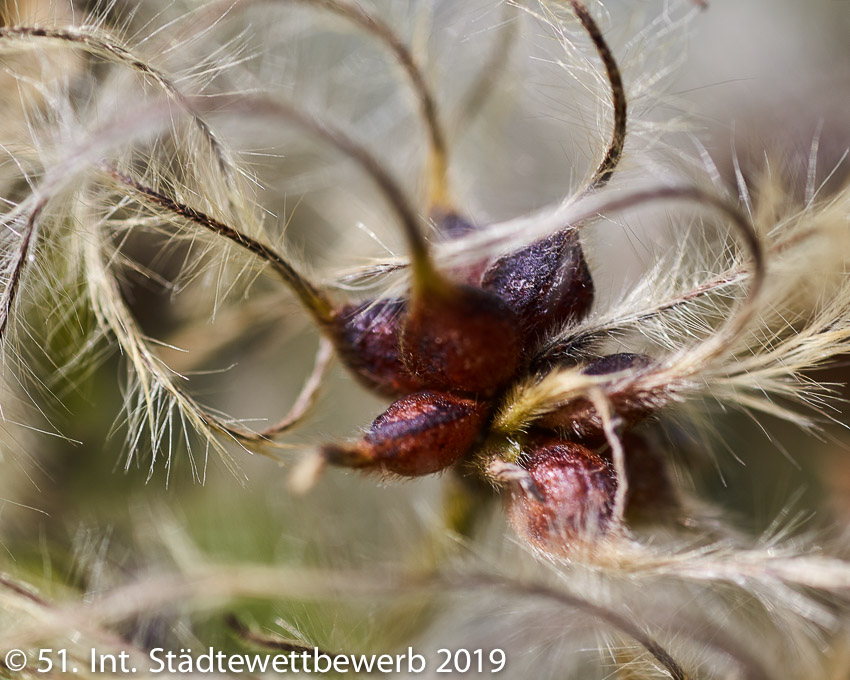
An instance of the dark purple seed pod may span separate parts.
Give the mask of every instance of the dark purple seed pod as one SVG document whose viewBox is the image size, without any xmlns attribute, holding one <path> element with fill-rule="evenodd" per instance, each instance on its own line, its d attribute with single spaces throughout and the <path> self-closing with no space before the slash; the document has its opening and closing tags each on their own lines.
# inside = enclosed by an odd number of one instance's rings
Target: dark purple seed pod
<svg viewBox="0 0 850 680">
<path fill-rule="evenodd" d="M 441 236 L 446 240 L 456 239 L 479 230 L 476 225 L 456 212 L 452 211 L 439 211 L 433 215 L 437 229 Z"/>
<path fill-rule="evenodd" d="M 605 437 L 601 420 L 592 401 L 584 397 L 580 397 L 569 402 L 555 412 L 546 415 L 537 423 L 540 427 L 570 432 L 588 446 L 595 447 L 605 444 Z M 627 381 L 619 387 L 615 385 L 606 391 L 606 397 L 613 414 L 617 418 L 620 431 L 627 431 L 641 423 L 655 411 L 666 403 L 666 397 L 660 393 L 652 393 L 636 390 L 633 384 Z M 646 355 L 633 353 L 619 353 L 601 357 L 592 361 L 582 369 L 582 374 L 598 376 L 610 374 L 622 371 L 638 371 L 650 368 L 654 361 Z"/>
<path fill-rule="evenodd" d="M 441 211 L 433 215 L 437 230 L 443 241 L 450 241 L 481 230 L 478 226 L 456 212 L 449 212 Z M 478 287 L 482 277 L 489 263 L 489 258 L 481 258 L 459 266 L 452 268 L 450 273 L 452 280 L 473 286 Z"/>
<path fill-rule="evenodd" d="M 329 445 L 322 450 L 327 462 L 347 467 L 381 470 L 405 476 L 418 476 L 437 472 L 449 466 L 470 450 L 478 438 L 485 424 L 489 409 L 488 405 L 475 400 L 438 392 L 424 391 L 406 396 L 393 403 L 384 413 L 375 420 L 362 440 L 348 445 Z"/>
<path fill-rule="evenodd" d="M 586 375 L 603 375 L 628 370 L 632 371 L 639 370 L 649 367 L 652 363 L 652 359 L 646 355 L 635 353 L 618 353 L 601 357 L 592 361 L 582 369 L 582 373 Z"/>
<path fill-rule="evenodd" d="M 408 316 L 402 332 L 402 355 L 409 372 L 429 388 L 487 395 L 492 394 L 505 385 L 515 376 L 520 364 L 522 345 L 519 320 L 509 306 L 493 294 L 468 286 L 448 284 L 437 288 L 427 288 L 412 299 Z"/>
<path fill-rule="evenodd" d="M 481 284 L 482 288 L 492 292 L 507 302 L 522 321 L 524 335 L 539 335 L 556 329 L 562 325 L 582 319 L 590 310 L 594 297 L 594 286 L 576 231 L 569 228 L 542 239 L 496 261 L 484 273 Z"/>
<path fill-rule="evenodd" d="M 400 335 L 407 308 L 406 301 L 398 299 L 389 299 L 368 302 L 358 305 L 346 305 L 337 311 L 332 321 L 331 336 L 341 359 L 364 385 L 378 393 L 393 398 L 421 389 L 421 383 L 407 371 L 400 354 Z"/>
<path fill-rule="evenodd" d="M 680 508 L 679 498 L 670 476 L 668 462 L 659 449 L 644 434 L 628 433 L 621 437 L 625 458 L 626 476 L 628 483 L 626 502 L 626 516 L 630 521 L 647 522 L 662 521 L 677 516 Z"/>
<path fill-rule="evenodd" d="M 535 425 L 543 428 L 568 432 L 589 446 L 595 447 L 605 443 L 605 436 L 602 421 L 592 401 L 584 397 L 580 397 L 571 401 L 559 409 L 542 417 Z M 620 431 L 627 431 L 641 423 L 659 408 L 666 403 L 665 399 L 656 395 L 640 393 L 634 393 L 627 388 L 621 391 L 613 392 L 606 395 L 612 414 L 617 418 Z"/>
<path fill-rule="evenodd" d="M 535 546 L 548 552 L 566 552 L 574 544 L 602 537 L 611 527 L 617 484 L 616 476 L 610 462 L 579 443 L 551 438 L 537 440 L 528 447 L 523 465 L 530 478 L 528 484 L 513 484 L 509 506 L 509 516 L 517 532 Z"/>
</svg>

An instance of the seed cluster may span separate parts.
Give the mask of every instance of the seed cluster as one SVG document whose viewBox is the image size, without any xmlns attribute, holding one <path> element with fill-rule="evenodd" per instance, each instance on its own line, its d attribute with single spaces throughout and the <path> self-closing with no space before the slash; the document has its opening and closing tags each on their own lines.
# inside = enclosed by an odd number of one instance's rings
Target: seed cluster
<svg viewBox="0 0 850 680">
<path fill-rule="evenodd" d="M 325 460 L 335 465 L 413 476 L 437 472 L 460 461 L 496 451 L 508 441 L 491 430 L 492 417 L 508 390 L 542 371 L 538 349 L 545 339 L 580 321 L 592 310 L 595 289 L 576 227 L 568 226 L 498 259 L 480 259 L 460 271 L 440 272 L 432 265 L 425 249 L 412 248 L 413 282 L 408 298 L 379 299 L 356 305 L 343 305 L 334 311 L 326 327 L 342 359 L 363 385 L 379 394 L 398 399 L 375 420 L 361 441 L 323 447 Z M 577 537 L 604 533 L 610 524 L 619 483 L 611 460 L 593 450 L 608 447 L 594 404 L 581 400 L 539 422 L 533 433 L 511 433 L 525 442 L 517 465 L 511 464 L 496 473 L 484 472 L 490 481 L 511 483 L 511 514 L 516 527 L 534 543 L 561 551 Z M 626 115 L 618 69 L 593 19 L 579 2 L 570 4 L 594 41 L 612 79 L 616 108 Z M 600 357 L 583 368 L 585 374 L 595 376 L 645 368 L 651 361 L 642 355 L 624 353 Z M 459 211 L 442 206 L 431 214 L 443 239 L 456 238 L 477 228 Z M 597 189 L 609 180 L 623 147 L 624 121 L 618 117 L 614 139 L 590 189 Z M 614 405 L 620 426 L 633 427 L 652 412 L 644 403 L 626 400 Z M 575 358 L 560 356 L 558 362 L 575 364 Z"/>
<path fill-rule="evenodd" d="M 575 543 L 597 539 L 622 526 L 625 515 L 676 503 L 663 462 L 633 429 L 672 400 L 674 391 L 660 378 L 669 367 L 642 354 L 620 353 L 586 359 L 587 347 L 552 346 L 551 339 L 585 320 L 594 303 L 594 283 L 579 239 L 580 224 L 568 224 L 504 256 L 470 258 L 463 267 L 446 271 L 436 266 L 417 211 L 378 159 L 341 132 L 283 102 L 264 98 L 241 97 L 228 100 L 229 108 L 251 116 L 272 116 L 298 126 L 354 160 L 373 180 L 399 219 L 409 250 L 410 287 L 406 294 L 363 301 L 337 301 L 298 271 L 282 254 L 231 226 L 183 204 L 111 166 L 104 168 L 111 178 L 158 211 L 191 222 L 233 242 L 270 264 L 297 296 L 348 369 L 369 391 L 395 400 L 358 441 L 330 444 L 321 448 L 321 463 L 404 476 L 419 476 L 452 468 L 507 489 L 513 524 L 535 546 L 554 553 L 568 552 Z M 388 25 L 346 0 L 323 0 L 316 5 L 351 22 L 380 41 L 405 69 L 429 132 L 429 217 L 443 242 L 483 229 L 453 203 L 447 180 L 448 150 L 433 96 L 412 55 Z M 610 86 L 614 118 L 611 142 L 583 194 L 598 192 L 609 182 L 623 154 L 626 132 L 626 98 L 619 67 L 600 30 L 580 0 L 567 0 L 602 61 Z M 650 200 L 691 200 L 720 210 L 735 223 L 755 259 L 750 296 L 754 297 L 764 275 L 758 240 L 739 211 L 715 197 L 693 188 L 666 187 L 607 202 L 612 211 Z M 586 384 L 584 390 L 540 413 L 505 419 L 505 408 L 519 388 L 569 366 Z M 729 340 L 748 320 L 747 312 L 731 317 L 723 333 L 705 343 L 694 355 L 693 365 L 725 352 Z M 204 421 L 233 437 L 256 444 L 285 430 L 280 426 L 259 434 L 238 429 L 207 414 Z M 687 367 L 678 372 L 687 379 Z"/>
<path fill-rule="evenodd" d="M 575 229 L 567 228 L 482 267 L 479 280 L 460 283 L 441 278 L 436 288 L 414 286 L 410 300 L 377 301 L 357 308 L 345 307 L 335 316 L 334 338 L 349 366 L 364 384 L 380 393 L 401 397 L 374 421 L 363 439 L 348 445 L 334 445 L 323 448 L 328 461 L 337 465 L 378 470 L 403 475 L 419 475 L 439 471 L 470 455 L 483 444 L 495 447 L 489 419 L 510 387 L 534 375 L 540 340 L 585 317 L 593 304 L 593 283 Z M 611 461 L 593 450 L 607 447 L 593 404 L 579 399 L 562 412 L 551 413 L 525 441 L 519 469 L 521 483 L 512 485 L 510 513 L 516 526 L 535 544 L 565 546 L 577 537 L 603 533 L 610 524 L 618 482 Z M 644 355 L 622 353 L 604 356 L 588 363 L 582 372 L 595 376 L 645 368 L 651 361 Z M 652 412 L 644 403 L 617 403 L 621 425 L 632 428 Z"/>
</svg>

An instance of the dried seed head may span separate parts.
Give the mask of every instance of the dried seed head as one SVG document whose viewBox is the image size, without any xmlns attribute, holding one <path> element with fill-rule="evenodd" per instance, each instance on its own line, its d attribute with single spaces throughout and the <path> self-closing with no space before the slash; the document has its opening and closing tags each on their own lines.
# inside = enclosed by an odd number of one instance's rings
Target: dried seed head
<svg viewBox="0 0 850 680">
<path fill-rule="evenodd" d="M 522 349 L 519 320 L 511 308 L 503 301 L 491 293 L 469 286 L 447 284 L 440 287 L 428 287 L 414 296 L 410 304 L 410 312 L 402 333 L 402 354 L 408 371 L 428 387 L 488 395 L 496 391 L 513 379 L 519 367 Z"/>
<path fill-rule="evenodd" d="M 362 440 L 350 445 L 329 445 L 322 451 L 329 462 L 347 467 L 380 469 L 404 476 L 417 476 L 437 472 L 450 465 L 471 449 L 483 428 L 488 410 L 487 405 L 475 400 L 438 392 L 424 391 L 406 396 L 393 403 L 384 413 L 375 420 Z"/>
<path fill-rule="evenodd" d="M 338 310 L 334 316 L 330 332 L 335 346 L 342 360 L 361 382 L 378 393 L 395 398 L 422 388 L 421 383 L 407 371 L 400 354 L 400 335 L 407 308 L 406 301 L 398 299 L 389 299 L 369 302 L 359 305 L 347 305 Z"/>
<path fill-rule="evenodd" d="M 513 483 L 509 509 L 509 514 L 516 531 L 534 545 L 546 551 L 564 552 L 576 543 L 600 537 L 610 529 L 617 483 L 613 468 L 609 462 L 582 445 L 572 442 L 549 438 L 534 442 L 528 452 L 524 465 L 536 490 L 530 494 L 523 485 Z"/>
<path fill-rule="evenodd" d="M 580 320 L 590 311 L 594 296 L 594 286 L 576 231 L 569 229 L 551 235 L 496 261 L 484 274 L 481 286 L 504 299 L 522 320 L 525 335 L 537 335 L 556 329 L 568 322 Z"/>
</svg>

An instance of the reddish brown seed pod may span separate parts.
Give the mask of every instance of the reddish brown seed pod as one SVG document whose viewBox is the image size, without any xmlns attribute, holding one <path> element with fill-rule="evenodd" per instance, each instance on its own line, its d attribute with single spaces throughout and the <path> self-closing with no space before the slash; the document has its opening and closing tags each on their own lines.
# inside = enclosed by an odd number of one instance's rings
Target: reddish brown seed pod
<svg viewBox="0 0 850 680">
<path fill-rule="evenodd" d="M 394 398 L 422 389 L 422 384 L 405 367 L 400 351 L 400 336 L 407 310 L 407 302 L 400 299 L 388 299 L 367 302 L 359 305 L 346 305 L 336 312 L 331 323 L 330 335 L 343 362 L 365 386 L 380 394 Z"/>
<path fill-rule="evenodd" d="M 616 476 L 610 462 L 580 444 L 554 438 L 535 441 L 529 448 L 523 465 L 530 478 L 528 485 L 513 484 L 509 506 L 509 516 L 517 532 L 538 548 L 548 551 L 563 552 L 576 543 L 601 537 L 610 529 L 617 486 Z M 534 493 L 530 492 L 529 485 L 533 485 Z"/>
<path fill-rule="evenodd" d="M 438 286 L 426 287 L 411 300 L 410 311 L 402 332 L 402 355 L 409 372 L 429 388 L 487 395 L 494 393 L 514 378 L 520 364 L 522 345 L 519 319 L 507 304 L 491 293 L 470 286 L 445 284 Z"/>
<path fill-rule="evenodd" d="M 418 476 L 437 472 L 452 464 L 472 448 L 484 426 L 489 406 L 475 400 L 445 393 L 423 391 L 406 396 L 393 403 L 384 413 L 375 420 L 362 440 L 349 445 L 328 445 L 322 451 L 329 463 L 347 467 L 379 469 L 405 476 Z"/>
<path fill-rule="evenodd" d="M 538 335 L 558 328 L 564 324 L 582 319 L 589 312 L 594 300 L 594 286 L 576 231 L 569 229 L 558 232 L 499 259 L 488 268 L 482 279 L 482 288 L 490 291 L 505 300 L 522 321 L 523 331 L 526 335 Z"/>
</svg>

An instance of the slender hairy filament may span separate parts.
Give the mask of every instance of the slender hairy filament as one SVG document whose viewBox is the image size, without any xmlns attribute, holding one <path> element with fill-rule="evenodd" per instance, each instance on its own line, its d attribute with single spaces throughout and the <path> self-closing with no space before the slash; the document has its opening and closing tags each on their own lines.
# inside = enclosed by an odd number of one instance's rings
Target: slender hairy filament
<svg viewBox="0 0 850 680">
<path fill-rule="evenodd" d="M 311 133 L 353 160 L 370 176 L 394 211 L 401 224 L 410 254 L 414 277 L 414 286 L 442 286 L 445 279 L 435 270 L 429 251 L 428 244 L 420 227 L 420 220 L 417 213 L 410 203 L 404 191 L 398 183 L 372 154 L 340 130 L 316 119 L 286 103 L 264 97 L 219 97 L 217 101 L 226 103 L 230 112 L 238 112 L 245 116 L 264 116 L 284 119 Z"/>
<path fill-rule="evenodd" d="M 313 646 L 308 646 L 300 643 L 288 641 L 276 636 L 264 635 L 251 629 L 234 615 L 230 614 L 225 619 L 226 624 L 233 634 L 245 642 L 261 648 L 282 652 L 299 652 L 306 651 L 312 653 L 314 649 L 320 654 L 333 658 L 341 655 L 329 652 Z"/>
<path fill-rule="evenodd" d="M 202 212 L 173 199 L 110 166 L 103 166 L 104 171 L 121 184 L 132 189 L 143 197 L 147 202 L 190 221 L 241 246 L 272 266 L 319 322 L 329 322 L 332 317 L 332 305 L 322 293 L 298 272 L 289 261 L 271 247 L 252 238 L 232 227 Z"/>
<path fill-rule="evenodd" d="M 295 402 L 289 412 L 278 422 L 258 432 L 257 435 L 262 438 L 272 438 L 289 430 L 299 424 L 315 401 L 323 381 L 334 355 L 334 347 L 330 340 L 322 336 L 316 356 L 313 369 L 304 384 Z"/>
<path fill-rule="evenodd" d="M 626 471 L 626 460 L 624 448 L 618 432 L 618 418 L 612 411 L 610 404 L 603 391 L 598 388 L 591 388 L 588 393 L 602 424 L 604 434 L 611 451 L 611 455 L 617 481 L 617 487 L 614 501 L 613 514 L 615 526 L 622 527 L 624 522 L 629 483 Z"/>
<path fill-rule="evenodd" d="M 730 219 L 750 256 L 750 272 L 747 278 L 749 285 L 746 297 L 723 325 L 699 345 L 677 353 L 656 370 L 639 373 L 638 382 L 641 390 L 648 393 L 669 388 L 671 378 L 681 380 L 704 370 L 708 362 L 727 353 L 738 341 L 759 310 L 758 300 L 762 290 L 766 272 L 764 254 L 760 240 L 749 220 L 735 205 L 716 195 L 696 187 L 660 187 L 605 201 L 603 210 L 605 214 L 660 200 L 685 200 L 712 207 Z M 510 399 L 493 421 L 492 429 L 507 433 L 522 430 L 539 417 L 562 405 L 568 400 L 582 396 L 590 399 L 593 386 L 600 384 L 591 376 L 573 376 L 577 381 L 566 387 L 560 384 L 561 376 L 556 370 L 541 380 L 529 382 Z M 575 374 L 574 369 L 564 369 L 568 373 Z M 597 419 L 600 412 L 594 407 Z"/>
<path fill-rule="evenodd" d="M 410 51 L 391 26 L 378 17 L 369 13 L 356 3 L 344 0 L 225 0 L 228 9 L 234 5 L 245 5 L 255 2 L 294 2 L 328 11 L 350 22 L 370 35 L 389 51 L 404 71 L 418 101 L 420 115 L 426 127 L 429 141 L 428 178 L 429 185 L 428 192 L 430 209 L 444 209 L 452 207 L 452 200 L 448 180 L 449 152 L 445 133 L 439 118 L 436 101 L 421 69 Z"/>
<path fill-rule="evenodd" d="M 439 119 L 436 102 L 426 82 L 423 74 L 409 50 L 396 34 L 391 27 L 378 18 L 367 13 L 358 5 L 341 0 L 288 0 L 318 6 L 350 20 L 372 35 L 390 50 L 407 75 L 419 101 L 421 115 L 427 127 L 430 141 L 429 180 L 429 202 L 432 208 L 450 207 L 451 199 L 447 178 L 448 162 L 448 149 L 444 132 Z"/>
<path fill-rule="evenodd" d="M 78 605 L 88 626 L 112 625 L 146 612 L 156 612 L 166 604 L 184 603 L 188 605 L 203 603 L 211 596 L 235 599 L 260 597 L 298 600 L 348 597 L 422 593 L 436 595 L 449 591 L 464 593 L 485 588 L 550 600 L 562 606 L 585 613 L 633 639 L 647 650 L 675 680 L 687 680 L 688 676 L 671 654 L 628 618 L 605 607 L 563 590 L 544 584 L 481 572 L 467 572 L 460 574 L 399 574 L 375 569 L 367 572 L 310 570 L 237 564 L 201 568 L 185 574 L 150 576 L 113 589 L 101 597 Z M 4 644 L 21 647 L 45 639 L 45 635 L 62 632 L 67 626 L 67 614 L 57 607 L 57 616 L 45 616 L 34 622 L 18 627 Z M 237 621 L 233 628 L 239 633 L 244 627 Z"/>
<path fill-rule="evenodd" d="M 4 339 L 5 333 L 20 286 L 24 271 L 28 262 L 40 213 L 47 204 L 47 199 L 42 199 L 33 209 L 27 219 L 20 243 L 11 261 L 11 271 L 0 301 L 0 343 Z"/>
<path fill-rule="evenodd" d="M 475 80 L 464 95 L 461 103 L 458 108 L 456 128 L 462 130 L 472 123 L 482 112 L 496 89 L 496 85 L 507 69 L 512 54 L 517 42 L 520 24 L 517 17 L 516 6 L 507 2 L 504 6 L 504 17 L 502 21 L 502 28 L 494 41 L 488 57 L 483 63 Z"/>
<path fill-rule="evenodd" d="M 330 343 L 322 340 L 314 369 L 289 413 L 278 423 L 263 431 L 257 432 L 238 426 L 214 413 L 197 402 L 174 381 L 172 372 L 156 357 L 137 325 L 136 321 L 124 304 L 115 279 L 107 267 L 100 244 L 104 239 L 88 244 L 92 277 L 99 287 L 99 294 L 92 297 L 97 302 L 96 311 L 101 318 L 118 336 L 122 348 L 137 371 L 142 397 L 145 401 L 155 451 L 158 437 L 155 415 L 159 390 L 164 389 L 197 428 L 205 428 L 215 433 L 227 436 L 246 444 L 268 444 L 270 439 L 297 424 L 314 400 L 331 357 Z M 219 223 L 165 197 L 111 168 L 105 167 L 105 171 L 124 186 L 128 186 L 153 205 L 208 228 L 227 238 L 233 239 L 232 235 L 218 229 Z M 246 241 L 240 238 L 234 241 L 247 248 Z"/>
<path fill-rule="evenodd" d="M 610 84 L 614 116 L 614 123 L 612 137 L 605 156 L 599 165 L 588 187 L 588 191 L 601 188 L 610 180 L 622 156 L 627 132 L 627 102 L 624 85 L 619 67 L 599 27 L 581 0 L 568 0 L 569 4 L 592 41 L 603 64 Z"/>
<path fill-rule="evenodd" d="M 229 178 L 234 174 L 232 164 L 224 147 L 207 123 L 200 115 L 189 97 L 183 94 L 167 76 L 135 55 L 112 37 L 100 31 L 96 34 L 84 28 L 68 27 L 58 29 L 24 26 L 0 27 L 0 40 L 43 39 L 60 41 L 68 45 L 111 60 L 128 67 L 151 79 L 159 85 L 163 91 L 181 107 L 188 112 L 197 128 L 208 142 L 223 173 Z"/>
<path fill-rule="evenodd" d="M 4 605 L 7 612 L 17 609 L 36 620 L 63 620 L 67 622 L 68 612 L 64 611 L 61 604 L 46 599 L 37 594 L 31 586 L 27 587 L 4 576 L 0 576 L 0 588 L 8 592 L 3 594 Z M 94 640 L 104 647 L 110 647 L 128 652 L 133 660 L 137 658 L 140 662 L 149 657 L 147 651 L 134 645 L 123 636 L 104 627 L 80 621 L 76 621 L 74 626 L 76 633 L 75 637 L 82 635 Z M 20 604 L 10 600 L 9 593 L 20 599 Z"/>
<path fill-rule="evenodd" d="M 421 70 L 407 47 L 389 25 L 378 18 L 367 13 L 358 5 L 342 0 L 286 0 L 300 2 L 320 7 L 347 19 L 361 27 L 389 49 L 406 73 L 419 101 L 420 113 L 427 127 L 430 142 L 429 175 L 429 202 L 432 208 L 450 207 L 451 199 L 447 178 L 448 162 L 448 149 L 445 135 L 439 119 L 436 102 Z"/>
<path fill-rule="evenodd" d="M 738 285 L 749 276 L 745 268 L 733 267 L 690 289 L 676 294 L 637 311 L 623 315 L 619 315 L 614 319 L 606 319 L 583 326 L 575 335 L 562 336 L 550 344 L 545 346 L 538 356 L 538 360 L 552 358 L 574 347 L 586 344 L 587 340 L 602 334 L 636 325 L 687 304 L 704 296 L 720 292 L 726 287 Z M 819 232 L 815 228 L 803 230 L 775 243 L 765 251 L 767 257 L 778 256 Z"/>
<path fill-rule="evenodd" d="M 445 581 L 449 587 L 462 589 L 486 587 L 503 589 L 503 590 L 551 600 L 560 604 L 586 613 L 609 625 L 633 639 L 646 649 L 668 672 L 673 680 L 688 680 L 688 676 L 671 654 L 642 630 L 630 619 L 602 606 L 570 593 L 543 584 L 523 581 L 516 579 L 483 573 L 474 573 L 456 577 L 448 576 L 437 581 Z"/>
<path fill-rule="evenodd" d="M 594 337 L 604 333 L 633 326 L 684 305 L 703 296 L 720 291 L 725 287 L 737 284 L 745 279 L 747 274 L 743 269 L 736 268 L 725 273 L 689 290 L 657 303 L 641 311 L 592 325 L 588 328 L 582 328 L 577 334 L 560 339 L 555 343 L 545 348 L 538 358 L 543 359 L 555 356 L 574 347 L 584 344 L 584 339 Z"/>
<path fill-rule="evenodd" d="M 723 327 L 697 349 L 689 353 L 689 361 L 696 365 L 703 361 L 707 361 L 724 353 L 737 339 L 740 333 L 746 328 L 758 311 L 757 299 L 763 287 L 766 271 L 765 257 L 761 242 L 753 226 L 745 214 L 736 206 L 725 199 L 714 194 L 696 187 L 662 187 L 632 194 L 606 202 L 605 207 L 606 212 L 623 210 L 647 202 L 666 200 L 686 200 L 707 205 L 722 213 L 731 220 L 739 236 L 749 253 L 751 262 L 750 266 L 751 272 L 746 300 L 741 304 L 735 314 L 731 316 Z"/>
</svg>

